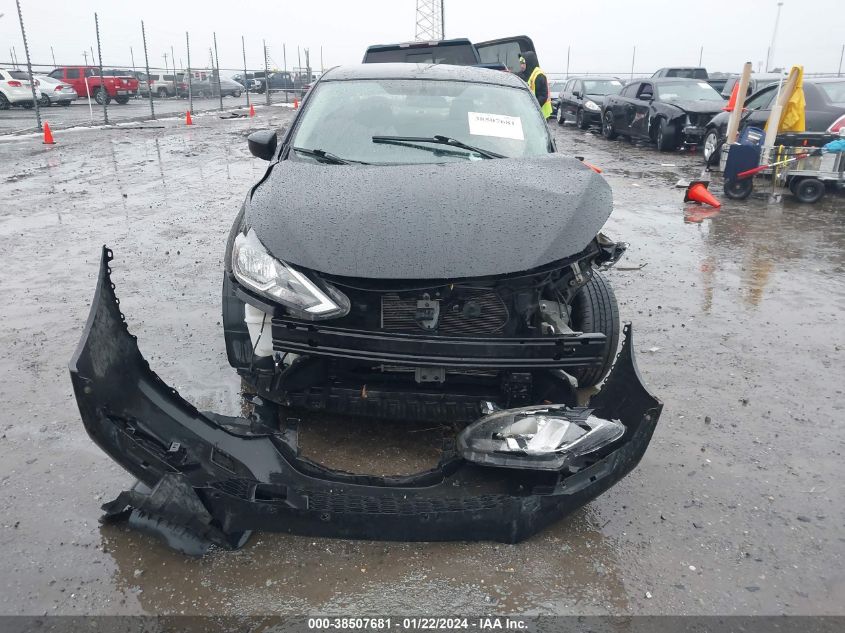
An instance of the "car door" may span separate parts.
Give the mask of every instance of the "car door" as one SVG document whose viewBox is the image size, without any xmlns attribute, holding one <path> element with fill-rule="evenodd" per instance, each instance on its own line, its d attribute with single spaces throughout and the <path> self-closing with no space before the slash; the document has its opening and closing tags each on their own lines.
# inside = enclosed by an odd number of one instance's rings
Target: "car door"
<svg viewBox="0 0 845 633">
<path fill-rule="evenodd" d="M 572 108 L 571 112 L 574 119 L 578 110 L 583 107 L 584 97 L 584 85 L 582 80 L 574 80 L 572 92 Z"/>
<path fill-rule="evenodd" d="M 87 88 L 86 78 L 85 75 L 84 70 L 73 66 L 73 68 L 64 68 L 65 75 L 63 80 L 67 83 L 71 84 L 79 95 L 83 97 L 88 97 L 90 92 Z"/>
<path fill-rule="evenodd" d="M 610 112 L 613 118 L 613 126 L 618 133 L 629 134 L 629 127 L 626 118 L 627 109 L 632 106 L 638 90 L 642 82 L 635 81 L 627 85 L 619 94 L 608 97 L 609 105 L 606 106 L 605 110 Z"/>
<path fill-rule="evenodd" d="M 805 82 L 804 87 L 806 106 L 805 115 L 806 131 L 824 131 L 845 113 L 845 77 L 839 80 L 834 82 L 817 83 L 817 84 Z"/>
<path fill-rule="evenodd" d="M 742 124 L 742 128 L 750 126 L 761 128 L 765 126 L 771 111 L 771 107 L 777 92 L 778 86 L 775 84 L 766 87 L 751 96 L 745 103 L 744 108 L 747 112 L 743 115 Z"/>
<path fill-rule="evenodd" d="M 626 105 L 626 111 L 625 116 L 628 129 L 632 136 L 649 137 L 649 120 L 652 101 L 654 100 L 655 92 L 654 84 L 649 81 L 641 83 L 636 93 L 635 98 L 630 100 L 630 103 Z"/>
<path fill-rule="evenodd" d="M 528 36 L 520 35 L 481 42 L 474 45 L 479 55 L 481 63 L 488 64 L 502 63 L 512 72 L 517 74 L 520 70 L 519 59 L 520 54 L 530 51 L 536 52 L 533 42 Z M 542 67 L 538 56 L 538 64 Z"/>
<path fill-rule="evenodd" d="M 572 104 L 573 98 L 572 91 L 575 80 L 571 79 L 567 81 L 561 94 L 561 98 L 559 106 L 562 110 L 562 117 L 565 121 L 569 117 L 572 111 Z"/>
</svg>

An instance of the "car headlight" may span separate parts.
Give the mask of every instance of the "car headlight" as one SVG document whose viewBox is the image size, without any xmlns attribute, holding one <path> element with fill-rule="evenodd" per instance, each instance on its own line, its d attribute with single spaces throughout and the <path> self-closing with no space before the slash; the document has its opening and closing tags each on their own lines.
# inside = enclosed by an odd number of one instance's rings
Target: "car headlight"
<svg viewBox="0 0 845 633">
<path fill-rule="evenodd" d="M 568 465 L 575 459 L 596 451 L 619 439 L 625 432 L 625 426 L 617 420 L 606 420 L 592 415 L 592 408 L 571 408 L 561 405 L 541 405 L 495 412 L 468 426 L 458 437 L 458 448 L 464 458 L 479 464 L 509 468 L 549 470 L 559 470 Z"/>
<path fill-rule="evenodd" d="M 232 255 L 232 270 L 237 280 L 250 289 L 282 304 L 294 317 L 312 320 L 339 317 L 348 313 L 350 305 L 346 296 L 336 289 L 326 284 L 321 288 L 303 274 L 272 256 L 257 237 L 254 230 L 250 229 L 247 234 L 240 233 L 234 240 Z"/>
<path fill-rule="evenodd" d="M 594 101 L 590 100 L 586 100 L 584 103 L 584 107 L 589 110 L 592 111 L 597 112 L 601 109 L 600 108 Z"/>
</svg>

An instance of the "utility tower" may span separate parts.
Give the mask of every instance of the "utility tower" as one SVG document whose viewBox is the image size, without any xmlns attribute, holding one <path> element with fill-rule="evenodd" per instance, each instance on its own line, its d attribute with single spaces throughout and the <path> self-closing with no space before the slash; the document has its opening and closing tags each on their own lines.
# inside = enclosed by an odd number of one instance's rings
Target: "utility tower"
<svg viewBox="0 0 845 633">
<path fill-rule="evenodd" d="M 417 0 L 416 13 L 416 20 L 415 39 L 419 41 L 434 40 L 443 40 L 445 35 L 444 0 Z"/>
</svg>

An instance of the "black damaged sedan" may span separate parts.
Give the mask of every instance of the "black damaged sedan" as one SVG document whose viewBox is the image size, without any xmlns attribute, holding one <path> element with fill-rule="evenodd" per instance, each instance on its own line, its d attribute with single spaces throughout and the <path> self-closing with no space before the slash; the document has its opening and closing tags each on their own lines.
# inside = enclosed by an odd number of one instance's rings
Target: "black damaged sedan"
<svg viewBox="0 0 845 633">
<path fill-rule="evenodd" d="M 721 111 L 725 104 L 720 94 L 704 81 L 676 78 L 658 78 L 630 82 L 618 94 L 606 96 L 602 111 L 602 131 L 605 138 L 612 141 L 618 135 L 649 140 L 655 143 L 659 151 L 672 151 L 683 145 L 693 145 L 702 143 L 707 123 Z"/>
<path fill-rule="evenodd" d="M 594 498 L 634 468 L 647 447 L 663 405 L 643 387 L 634 362 L 630 324 L 622 327 L 613 291 L 599 269 L 613 264 L 625 250 L 600 232 L 612 209 L 611 189 L 600 175 L 578 160 L 558 154 L 536 101 L 519 78 L 491 70 L 443 65 L 382 64 L 335 68 L 317 81 L 289 130 L 255 132 L 248 138 L 252 153 L 270 162 L 263 177 L 250 191 L 228 237 L 223 284 L 223 316 L 228 359 L 246 384 L 254 412 L 238 418 L 200 412 L 159 379 L 144 360 L 120 312 L 110 275 L 113 253 L 104 247 L 98 289 L 85 332 L 71 364 L 71 374 L 84 425 L 93 439 L 140 482 L 105 507 L 109 517 L 129 516 L 135 526 L 155 532 L 180 550 L 197 554 L 210 543 L 237 548 L 254 529 L 361 538 L 420 540 L 468 539 L 521 540 Z M 437 468 L 411 476 L 381 477 L 333 471 L 298 454 L 296 412 L 313 410 L 392 419 L 450 421 L 458 429 L 453 446 L 444 451 Z M 588 401 L 582 388 L 603 385 Z"/>
</svg>

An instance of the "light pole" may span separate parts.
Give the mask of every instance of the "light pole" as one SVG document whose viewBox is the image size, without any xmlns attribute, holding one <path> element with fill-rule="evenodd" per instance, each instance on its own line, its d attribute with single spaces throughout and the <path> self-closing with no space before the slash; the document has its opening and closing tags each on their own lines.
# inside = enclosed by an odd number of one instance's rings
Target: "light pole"
<svg viewBox="0 0 845 633">
<path fill-rule="evenodd" d="M 777 9 L 776 18 L 773 31 L 772 38 L 768 53 L 766 64 L 766 71 L 770 72 L 774 58 L 775 48 L 775 44 L 778 28 L 780 15 L 783 2 L 779 1 L 777 4 Z"/>
</svg>

